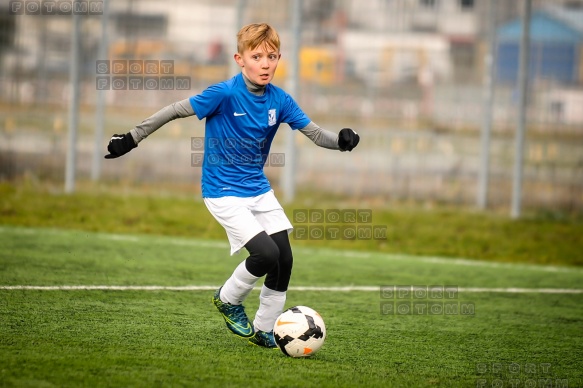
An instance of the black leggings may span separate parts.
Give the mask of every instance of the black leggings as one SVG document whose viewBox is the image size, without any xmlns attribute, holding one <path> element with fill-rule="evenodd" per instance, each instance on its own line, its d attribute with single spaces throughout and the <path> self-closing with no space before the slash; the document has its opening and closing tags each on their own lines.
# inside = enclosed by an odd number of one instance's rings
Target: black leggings
<svg viewBox="0 0 583 388">
<path fill-rule="evenodd" d="M 246 269 L 254 276 L 261 277 L 267 274 L 264 284 L 269 289 L 282 292 L 287 291 L 291 275 L 293 263 L 293 256 L 287 230 L 284 230 L 267 236 L 266 232 L 261 232 L 251 239 L 245 246 L 250 255 L 245 261 Z"/>
</svg>

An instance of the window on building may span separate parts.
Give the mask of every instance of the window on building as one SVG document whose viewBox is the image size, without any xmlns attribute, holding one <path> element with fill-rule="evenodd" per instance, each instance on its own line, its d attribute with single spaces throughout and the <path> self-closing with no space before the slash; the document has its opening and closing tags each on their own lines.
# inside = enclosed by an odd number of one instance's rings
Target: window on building
<svg viewBox="0 0 583 388">
<path fill-rule="evenodd" d="M 422 6 L 428 8 L 434 8 L 437 6 L 438 0 L 419 0 L 421 5 Z"/>
<path fill-rule="evenodd" d="M 150 15 L 130 13 L 121 13 L 114 16 L 115 23 L 117 30 L 127 38 L 133 38 L 156 37 L 165 36 L 168 24 L 167 17 L 162 15 Z"/>
<path fill-rule="evenodd" d="M 550 102 L 549 107 L 551 117 L 553 121 L 558 122 L 563 122 L 564 120 L 564 105 L 562 101 L 557 101 L 555 100 Z"/>
<path fill-rule="evenodd" d="M 459 0 L 460 2 L 460 8 L 463 10 L 468 10 L 473 9 L 474 5 L 474 0 Z"/>
<path fill-rule="evenodd" d="M 571 1 L 566 1 L 564 5 L 565 5 L 566 8 L 575 9 L 579 9 L 583 8 L 583 4 L 582 4 L 581 0 L 569 0 Z"/>
</svg>

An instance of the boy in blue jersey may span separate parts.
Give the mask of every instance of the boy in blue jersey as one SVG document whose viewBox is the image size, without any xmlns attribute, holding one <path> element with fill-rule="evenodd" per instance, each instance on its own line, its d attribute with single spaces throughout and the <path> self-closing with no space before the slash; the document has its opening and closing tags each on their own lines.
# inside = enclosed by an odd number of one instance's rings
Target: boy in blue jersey
<svg viewBox="0 0 583 388">
<path fill-rule="evenodd" d="M 275 348 L 273 329 L 276 320 L 283 310 L 292 269 L 293 257 L 288 235 L 293 228 L 276 198 L 263 169 L 274 136 L 281 123 L 286 123 L 294 130 L 298 130 L 320 147 L 350 152 L 359 143 L 359 136 L 351 129 L 345 128 L 336 134 L 321 128 L 311 121 L 288 94 L 271 83 L 280 58 L 280 41 L 277 31 L 267 23 L 245 25 L 237 35 L 237 51 L 234 57 L 242 72 L 231 79 L 211 86 L 199 94 L 167 106 L 124 135 L 113 135 L 108 146 L 108 159 L 117 158 L 137 147 L 138 143 L 170 120 L 196 115 L 201 120 L 205 117 L 205 149 L 202 172 L 202 194 L 205 204 L 212 215 L 225 229 L 231 248 L 231 255 L 245 248 L 249 255 L 234 271 L 229 279 L 215 293 L 212 299 L 229 329 L 236 335 L 248 338 L 250 343 L 269 348 Z M 260 304 L 252 325 L 245 312 L 243 302 L 260 278 L 266 276 L 260 292 Z"/>
</svg>

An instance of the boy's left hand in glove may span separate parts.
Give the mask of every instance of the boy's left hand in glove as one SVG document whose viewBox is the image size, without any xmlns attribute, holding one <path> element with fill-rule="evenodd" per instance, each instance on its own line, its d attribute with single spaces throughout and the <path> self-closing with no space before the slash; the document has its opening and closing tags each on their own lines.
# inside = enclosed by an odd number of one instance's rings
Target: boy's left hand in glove
<svg viewBox="0 0 583 388">
<path fill-rule="evenodd" d="M 360 138 L 356 132 L 349 128 L 344 128 L 339 132 L 338 141 L 338 145 L 341 151 L 351 151 L 358 145 Z"/>
</svg>

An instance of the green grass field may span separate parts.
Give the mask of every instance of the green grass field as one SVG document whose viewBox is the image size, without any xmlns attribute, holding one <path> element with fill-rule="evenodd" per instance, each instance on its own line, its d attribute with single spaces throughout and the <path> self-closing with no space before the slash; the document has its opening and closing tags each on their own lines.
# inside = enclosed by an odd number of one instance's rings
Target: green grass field
<svg viewBox="0 0 583 388">
<path fill-rule="evenodd" d="M 213 287 L 220 285 L 244 256 L 229 257 L 226 242 L 154 235 L 113 234 L 77 230 L 0 226 L 0 386 L 57 387 L 97 386 L 122 387 L 177 386 L 254 386 L 283 387 L 327 386 L 462 387 L 583 386 L 583 293 L 548 293 L 548 290 L 583 290 L 583 268 L 492 262 L 313 247 L 294 246 L 295 262 L 293 287 L 323 287 L 317 291 L 290 289 L 286 307 L 301 304 L 319 310 L 327 325 L 328 336 L 323 348 L 310 359 L 289 359 L 278 351 L 255 347 L 229 333 L 210 301 Z M 389 285 L 445 285 L 459 287 L 457 302 L 475 309 L 444 315 L 388 314 L 388 307 L 403 302 L 445 302 L 437 299 L 398 299 L 387 292 Z M 135 290 L 100 290 L 23 289 L 18 286 L 65 286 L 137 286 Z M 138 286 L 209 286 L 200 290 L 182 291 L 142 289 Z M 258 305 L 258 291 L 254 291 L 246 304 L 251 317 Z M 534 292 L 508 292 L 507 288 L 527 289 Z M 353 287 L 353 291 L 339 291 L 328 287 Z"/>
<path fill-rule="evenodd" d="M 300 226 L 331 225 L 315 223 L 302 224 L 293 219 L 295 210 L 372 209 L 371 225 L 386 226 L 386 239 L 379 240 L 371 239 L 344 240 L 340 239 L 294 239 L 293 245 L 305 247 L 360 250 L 370 252 L 478 259 L 499 262 L 513 262 L 570 266 L 583 266 L 583 215 L 555 212 L 531 211 L 519 220 L 510 219 L 506 213 L 488 212 L 477 212 L 470 209 L 441 207 L 429 208 L 422 204 L 402 203 L 389 205 L 377 199 L 336 197 L 323 193 L 302 193 L 295 202 L 285 205 L 286 213 L 298 230 Z M 64 195 L 61 186 L 33 181 L 26 181 L 17 184 L 0 183 L 0 224 L 33 227 L 45 227 L 127 234 L 142 234 L 193 237 L 225 241 L 225 232 L 212 217 L 200 199 L 200 191 L 192 186 L 188 188 L 162 185 L 146 186 L 133 186 L 123 182 L 106 184 L 80 184 L 76 194 Z"/>
</svg>

